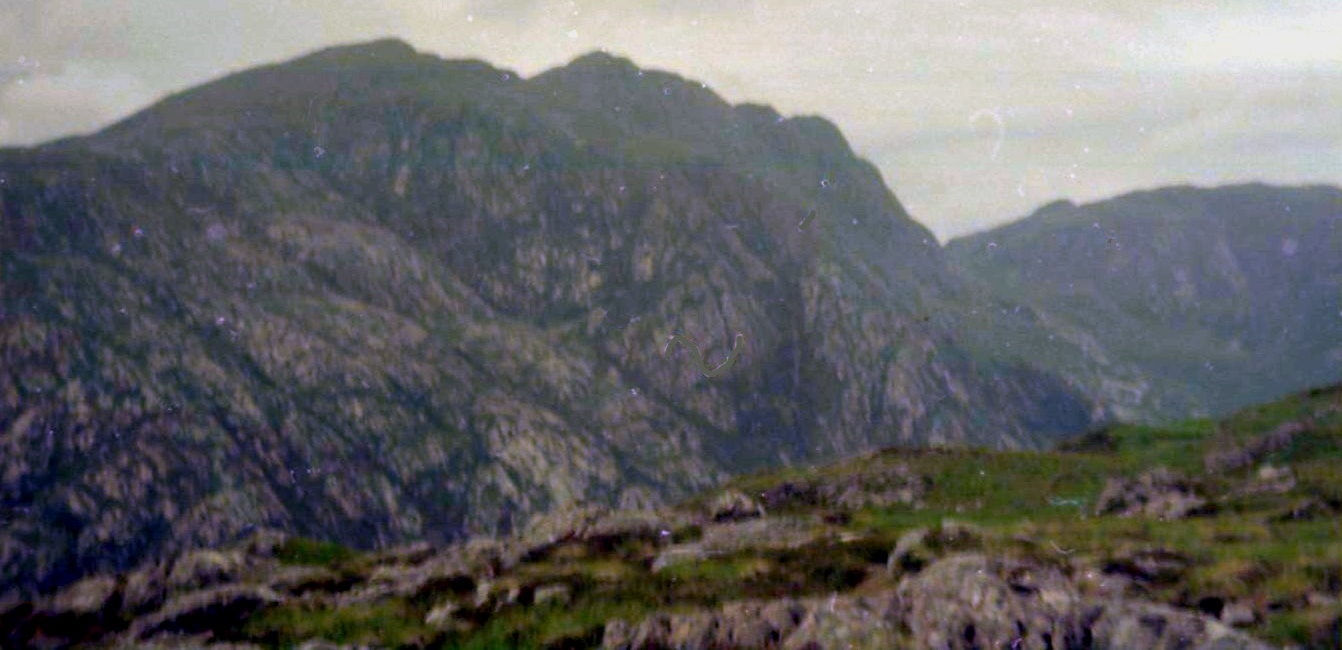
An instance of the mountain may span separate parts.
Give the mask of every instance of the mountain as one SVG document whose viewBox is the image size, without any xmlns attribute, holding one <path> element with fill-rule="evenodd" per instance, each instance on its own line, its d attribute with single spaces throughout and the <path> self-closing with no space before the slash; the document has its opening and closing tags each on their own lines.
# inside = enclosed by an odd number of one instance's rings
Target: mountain
<svg viewBox="0 0 1342 650">
<path fill-rule="evenodd" d="M 1243 411 L 1221 421 L 1199 420 L 1168 426 L 1118 426 L 1099 430 L 1052 450 L 888 449 L 817 467 L 759 473 L 669 507 L 654 509 L 577 508 L 555 511 L 518 534 L 439 546 L 419 544 L 372 554 L 261 530 L 236 546 L 174 554 L 124 572 L 93 575 L 49 597 L 0 606 L 0 640 L 11 647 L 306 648 L 370 647 L 653 650 L 1048 648 L 1059 650 L 1327 650 L 1342 644 L 1342 535 L 1337 535 L 1342 509 L 1342 387 L 1333 386 Z"/>
<path fill-rule="evenodd" d="M 994 329 L 1000 339 L 985 344 L 1014 352 L 1073 379 L 1111 411 L 1126 419 L 1170 419 L 1195 414 L 1221 414 L 1292 391 L 1342 380 L 1342 189 L 1324 186 L 1288 187 L 1251 184 L 1213 188 L 1175 187 L 1133 193 L 1089 205 L 1056 202 L 1015 223 L 947 243 L 947 252 L 964 272 L 1006 303 L 1016 324 Z"/>
<path fill-rule="evenodd" d="M 960 443 L 1002 448 L 1037 447 L 1089 425 L 1092 408 L 1076 387 L 1025 362 L 968 350 L 954 322 L 967 289 L 930 233 L 909 218 L 869 163 L 856 157 L 834 125 L 815 117 L 784 118 L 765 106 L 729 104 L 701 85 L 598 52 L 528 80 L 478 61 L 444 61 L 391 40 L 325 50 L 290 62 L 245 71 L 178 94 L 92 136 L 0 153 L 0 584 L 25 594 L 188 548 L 225 543 L 261 526 L 367 549 L 418 539 L 444 543 L 470 535 L 508 532 L 536 514 L 579 503 L 646 506 L 712 486 L 739 472 L 827 459 L 893 444 Z M 692 345 L 668 346 L 672 334 L 689 335 L 714 366 L 736 344 L 734 365 L 712 379 L 694 372 Z"/>
</svg>

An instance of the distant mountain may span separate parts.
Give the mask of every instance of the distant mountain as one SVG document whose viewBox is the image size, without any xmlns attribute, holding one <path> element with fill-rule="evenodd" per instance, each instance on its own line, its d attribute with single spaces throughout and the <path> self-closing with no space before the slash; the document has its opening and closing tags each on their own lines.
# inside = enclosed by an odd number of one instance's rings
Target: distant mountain
<svg viewBox="0 0 1342 650">
<path fill-rule="evenodd" d="M 930 234 L 906 215 L 871 164 L 856 157 L 833 125 L 819 118 L 783 118 L 767 107 L 729 104 L 698 84 L 597 53 L 531 79 L 475 61 L 443 61 L 393 40 L 321 51 L 291 62 L 243 72 L 177 95 L 93 136 L 0 153 L 0 584 L 22 592 L 64 584 L 90 571 L 121 568 L 162 553 L 226 541 L 261 526 L 368 548 L 420 538 L 438 542 L 513 529 L 533 514 L 584 501 L 631 506 L 662 502 L 747 470 L 837 457 L 896 443 L 964 443 L 1003 448 L 1035 447 L 1089 424 L 1092 407 L 1071 384 L 1027 364 L 963 346 L 956 311 L 970 293 Z M 687 347 L 665 350 L 670 334 L 690 334 L 715 364 L 739 331 L 745 346 L 729 372 L 711 379 L 695 373 Z"/>
<path fill-rule="evenodd" d="M 1342 379 L 1342 190 L 1327 186 L 1285 187 L 1251 184 L 1208 189 L 1177 187 L 1134 193 L 1092 204 L 1053 203 L 1017 223 L 949 242 L 947 250 L 958 266 L 1007 303 L 1016 325 L 996 329 L 998 339 L 979 343 L 1035 360 L 1078 381 L 1109 410 L 1127 419 L 1162 419 L 1202 414 L 1221 414 L 1294 391 Z"/>
</svg>

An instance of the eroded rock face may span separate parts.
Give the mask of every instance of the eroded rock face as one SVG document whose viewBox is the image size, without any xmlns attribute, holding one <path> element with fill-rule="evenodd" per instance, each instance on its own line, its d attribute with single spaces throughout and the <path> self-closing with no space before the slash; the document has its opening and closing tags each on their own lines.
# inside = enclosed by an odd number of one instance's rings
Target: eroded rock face
<svg viewBox="0 0 1342 650">
<path fill-rule="evenodd" d="M 1096 515 L 1141 516 L 1160 519 L 1180 519 L 1210 511 L 1208 501 L 1197 493 L 1192 482 L 1182 475 L 1164 468 L 1157 468 L 1134 479 L 1120 478 L 1109 479 L 1097 501 L 1095 511 Z"/>
</svg>

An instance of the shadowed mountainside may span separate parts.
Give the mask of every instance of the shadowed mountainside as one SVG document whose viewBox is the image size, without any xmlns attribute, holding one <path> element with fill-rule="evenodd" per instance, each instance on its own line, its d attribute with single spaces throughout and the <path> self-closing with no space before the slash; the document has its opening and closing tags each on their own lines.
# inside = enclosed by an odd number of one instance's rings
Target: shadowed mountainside
<svg viewBox="0 0 1342 650">
<path fill-rule="evenodd" d="M 898 443 L 964 443 L 1003 448 L 1038 446 L 1090 422 L 1090 406 L 1069 384 L 1025 364 L 965 353 L 944 311 L 967 295 L 932 236 L 907 216 L 869 163 L 856 157 L 833 125 L 818 118 L 783 118 L 765 106 L 732 106 L 698 84 L 597 53 L 528 80 L 476 61 L 443 61 L 391 40 L 327 50 L 287 63 L 242 72 L 174 96 L 96 135 L 0 153 L 0 582 L 17 591 L 60 586 L 92 570 L 117 569 L 158 554 L 225 542 L 259 525 L 365 548 L 416 539 L 446 542 L 474 533 L 508 532 L 531 515 L 578 502 L 644 506 L 712 485 L 737 472 L 835 457 Z M 693 335 L 713 364 L 724 357 L 736 331 L 748 342 L 730 371 L 712 380 L 695 374 L 684 345 L 662 352 L 672 333 Z"/>
<path fill-rule="evenodd" d="M 988 287 L 1008 309 L 998 327 L 971 332 L 992 339 L 983 345 L 1032 360 L 1073 379 L 1110 410 L 1127 419 L 1171 419 L 1196 414 L 1221 414 L 1301 389 L 1342 379 L 1342 189 L 1324 186 L 1285 187 L 1251 184 L 1208 189 L 1177 187 L 1134 193 L 1092 204 L 1053 203 L 1019 222 L 949 242 L 947 250 L 959 268 Z M 1051 341 L 1039 336 L 1042 331 L 1056 336 Z"/>
</svg>

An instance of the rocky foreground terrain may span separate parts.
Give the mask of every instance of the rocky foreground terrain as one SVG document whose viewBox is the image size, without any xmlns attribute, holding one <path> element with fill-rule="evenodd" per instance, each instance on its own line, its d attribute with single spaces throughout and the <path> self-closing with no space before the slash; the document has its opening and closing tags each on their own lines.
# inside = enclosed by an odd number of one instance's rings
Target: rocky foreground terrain
<svg viewBox="0 0 1342 650">
<path fill-rule="evenodd" d="M 1342 386 L 1237 413 L 1223 421 L 1195 421 L 1167 428 L 1124 426 L 1095 431 L 1048 452 L 891 449 L 814 469 L 755 475 L 669 508 L 615 510 L 596 506 L 552 513 L 519 534 L 439 546 L 420 544 L 372 554 L 260 530 L 238 546 L 184 553 L 125 572 L 94 576 L 35 600 L 0 604 L 0 638 L 10 647 L 349 647 L 693 649 L 967 648 L 1159 650 L 1163 649 L 1342 648 Z"/>
</svg>

